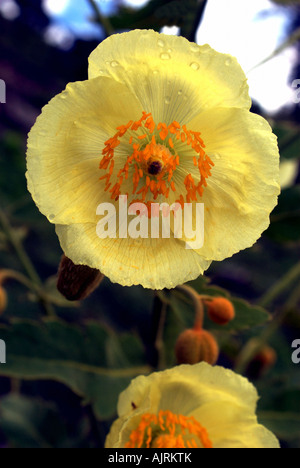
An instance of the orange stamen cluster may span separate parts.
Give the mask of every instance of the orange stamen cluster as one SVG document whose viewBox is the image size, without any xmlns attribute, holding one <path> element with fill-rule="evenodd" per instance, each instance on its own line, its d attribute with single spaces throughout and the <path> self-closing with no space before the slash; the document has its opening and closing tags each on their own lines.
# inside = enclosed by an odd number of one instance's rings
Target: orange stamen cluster
<svg viewBox="0 0 300 468">
<path fill-rule="evenodd" d="M 207 184 L 206 180 L 211 174 L 211 168 L 214 164 L 204 151 L 205 146 L 199 132 L 187 130 L 185 125 L 181 126 L 178 122 L 174 121 L 168 126 L 162 122 L 156 125 L 150 113 L 143 112 L 141 118 L 137 121 L 130 121 L 125 125 L 117 127 L 117 133 L 105 142 L 105 146 L 102 152 L 103 157 L 100 163 L 100 169 L 108 171 L 100 180 L 105 180 L 105 191 L 111 192 L 111 199 L 117 200 L 122 193 L 121 188 L 124 181 L 128 179 L 131 166 L 131 175 L 133 184 L 132 193 L 141 197 L 133 202 L 145 202 L 147 195 L 152 194 L 150 203 L 160 195 L 168 199 L 170 191 L 177 192 L 173 176 L 176 169 L 180 164 L 180 158 L 175 149 L 176 140 L 191 146 L 195 153 L 193 160 L 194 164 L 199 169 L 200 179 L 197 183 L 191 174 L 187 174 L 184 181 L 187 202 L 197 201 L 197 195 L 202 196 L 204 188 Z M 123 167 L 118 171 L 113 184 L 112 180 L 115 164 L 114 157 L 116 149 L 127 132 L 131 132 L 128 141 L 132 149 Z M 147 132 L 137 135 L 132 135 L 132 132 L 136 132 L 142 128 Z M 185 199 L 181 193 L 178 202 L 183 206 Z"/>
<path fill-rule="evenodd" d="M 206 429 L 201 426 L 193 417 L 186 417 L 182 415 L 177 415 L 169 411 L 159 411 L 158 415 L 147 413 L 143 415 L 137 428 L 130 433 L 129 441 L 125 444 L 125 448 L 212 448 L 212 444 L 208 436 Z"/>
</svg>

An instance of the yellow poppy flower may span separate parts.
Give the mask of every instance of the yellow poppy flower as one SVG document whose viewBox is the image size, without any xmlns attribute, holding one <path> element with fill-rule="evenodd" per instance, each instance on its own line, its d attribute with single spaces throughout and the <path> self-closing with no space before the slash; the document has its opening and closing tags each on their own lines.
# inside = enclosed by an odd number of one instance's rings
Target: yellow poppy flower
<svg viewBox="0 0 300 468">
<path fill-rule="evenodd" d="M 256 390 L 248 380 L 232 372 L 221 367 L 213 367 L 206 363 L 191 365 L 182 365 L 166 371 L 154 373 L 147 377 L 141 376 L 137 377 L 119 397 L 118 410 L 119 419 L 114 422 L 106 441 L 106 448 L 280 448 L 276 437 L 263 426 L 258 424 L 255 413 L 258 396 Z"/>
<path fill-rule="evenodd" d="M 28 143 L 28 188 L 41 212 L 56 226 L 56 230 L 64 253 L 76 264 L 83 264 L 100 270 L 114 282 L 129 286 L 135 284 L 154 289 L 171 288 L 197 277 L 207 269 L 213 260 L 222 260 L 245 248 L 252 246 L 269 224 L 269 215 L 276 204 L 279 191 L 279 156 L 276 138 L 267 122 L 262 118 L 249 112 L 251 101 L 248 94 L 247 80 L 236 59 L 228 55 L 218 53 L 208 46 L 198 46 L 181 37 L 167 36 L 151 31 L 135 31 L 111 36 L 99 45 L 89 58 L 89 80 L 69 84 L 64 92 L 55 97 L 44 109 L 30 133 Z M 192 237 L 185 233 L 176 236 L 174 213 L 169 239 L 161 235 L 145 237 L 124 234 L 124 226 L 119 226 L 114 236 L 100 238 L 97 229 L 100 217 L 97 207 L 106 203 L 112 204 L 116 215 L 120 214 L 120 200 L 125 194 L 131 207 L 134 202 L 144 203 L 148 213 L 147 226 L 151 224 L 149 213 L 154 204 L 174 204 L 188 214 L 187 203 L 195 209 L 200 203 L 204 204 L 204 243 L 188 243 L 200 229 L 193 214 Z"/>
</svg>

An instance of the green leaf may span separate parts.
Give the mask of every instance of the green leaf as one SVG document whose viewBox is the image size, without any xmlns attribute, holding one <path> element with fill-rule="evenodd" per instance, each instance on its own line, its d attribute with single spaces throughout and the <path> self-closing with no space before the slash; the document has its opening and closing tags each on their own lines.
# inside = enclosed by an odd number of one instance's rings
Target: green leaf
<svg viewBox="0 0 300 468">
<path fill-rule="evenodd" d="M 228 324 L 224 326 L 220 326 L 213 324 L 212 328 L 225 331 L 235 332 L 249 329 L 263 325 L 270 320 L 270 314 L 264 309 L 262 307 L 254 306 L 248 302 L 241 299 L 234 298 L 230 298 L 230 299 L 234 306 L 235 312 L 235 318 Z"/>
<path fill-rule="evenodd" d="M 121 391 L 125 389 L 133 378 L 138 375 L 149 372 L 148 368 L 139 364 L 143 361 L 143 347 L 134 336 L 132 341 L 128 335 L 126 339 L 126 350 L 121 343 L 117 343 L 117 338 L 111 331 L 95 322 L 89 322 L 82 328 L 56 320 L 48 320 L 41 325 L 34 321 L 16 321 L 9 327 L 0 326 L 0 338 L 6 342 L 7 352 L 7 364 L 0 366 L 0 375 L 10 377 L 33 380 L 54 380 L 65 384 L 74 392 L 83 398 L 84 403 L 92 405 L 97 416 L 102 419 L 108 419 L 115 414 L 118 397 Z M 137 356 L 136 361 L 130 361 L 135 353 Z M 129 367 L 123 367 L 125 363 Z"/>
<path fill-rule="evenodd" d="M 66 439 L 66 428 L 55 405 L 50 404 L 44 401 L 40 401 L 22 396 L 18 394 L 11 394 L 4 397 L 0 400 L 0 428 L 13 446 L 17 448 L 52 448 L 53 446 L 62 447 Z"/>
<path fill-rule="evenodd" d="M 264 309 L 260 307 L 252 305 L 246 301 L 236 298 L 230 296 L 229 292 L 221 288 L 217 287 L 209 286 L 208 279 L 202 276 L 188 285 L 192 287 L 200 294 L 212 297 L 226 297 L 233 303 L 235 310 L 235 318 L 231 322 L 224 326 L 217 325 L 205 317 L 204 327 L 209 330 L 235 333 L 255 327 L 263 325 L 270 319 L 269 313 Z M 195 320 L 195 312 L 193 302 L 181 291 L 174 290 L 170 291 L 162 291 L 158 293 L 161 300 L 167 304 L 167 310 L 164 331 L 164 354 L 167 365 L 171 366 L 175 365 L 175 355 L 174 350 L 177 339 L 184 330 L 192 328 Z"/>
<path fill-rule="evenodd" d="M 238 332 L 265 324 L 270 318 L 269 313 L 261 307 L 255 306 L 244 300 L 230 296 L 230 293 L 224 289 L 214 286 L 210 286 L 207 278 L 202 277 L 188 284 L 199 293 L 199 294 L 212 297 L 226 297 L 233 303 L 235 310 L 235 318 L 228 324 L 224 326 L 220 326 L 206 319 L 205 326 L 208 329 L 230 332 Z M 171 298 L 169 300 L 173 311 L 176 315 L 178 320 L 185 325 L 185 328 L 191 328 L 194 320 L 194 308 L 192 302 L 183 294 L 173 290 Z"/>
<path fill-rule="evenodd" d="M 286 441 L 295 440 L 300 438 L 300 415 L 298 414 L 288 412 L 262 411 L 258 415 L 259 422 L 265 426 L 274 433 L 275 433 L 278 438 Z"/>
<path fill-rule="evenodd" d="M 224 326 L 220 326 L 214 323 L 210 322 L 208 328 L 222 331 L 233 332 L 237 332 L 259 326 L 264 325 L 270 318 L 269 313 L 261 307 L 255 306 L 244 300 L 231 296 L 229 292 L 221 288 L 209 285 L 209 280 L 203 277 L 189 284 L 195 288 L 198 293 L 202 295 L 225 297 L 229 299 L 233 303 L 235 310 L 235 317 L 231 322 Z M 206 321 L 206 325 L 208 325 L 208 321 Z"/>
<path fill-rule="evenodd" d="M 273 126 L 273 132 L 277 135 L 280 153 L 281 160 L 284 159 L 300 159 L 299 149 L 300 145 L 300 140 L 299 127 L 294 125 L 288 124 L 284 124 L 280 123 Z"/>
<path fill-rule="evenodd" d="M 297 185 L 283 190 L 279 198 L 278 206 L 276 207 L 271 216 L 271 224 L 265 235 L 278 242 L 300 242 L 300 224 L 299 220 L 300 212 L 300 185 Z"/>
</svg>

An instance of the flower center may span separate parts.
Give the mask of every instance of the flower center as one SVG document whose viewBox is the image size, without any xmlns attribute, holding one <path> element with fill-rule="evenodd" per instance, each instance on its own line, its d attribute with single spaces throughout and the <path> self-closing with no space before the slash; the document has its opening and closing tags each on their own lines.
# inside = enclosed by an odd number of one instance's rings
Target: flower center
<svg viewBox="0 0 300 468">
<path fill-rule="evenodd" d="M 208 436 L 206 429 L 201 426 L 193 417 L 186 417 L 182 415 L 177 415 L 169 411 L 159 411 L 158 415 L 147 413 L 143 414 L 138 427 L 131 432 L 129 439 L 124 448 L 212 448 L 212 444 Z"/>
<path fill-rule="evenodd" d="M 204 150 L 205 146 L 199 132 L 188 130 L 185 125 L 181 126 L 178 122 L 174 121 L 168 126 L 163 121 L 156 125 L 150 113 L 143 112 L 141 118 L 137 121 L 131 121 L 117 128 L 117 133 L 106 141 L 99 168 L 107 172 L 99 180 L 105 180 L 105 191 L 111 192 L 111 198 L 117 201 L 122 192 L 122 187 L 128 187 L 126 181 L 132 179 L 131 192 L 140 197 L 134 202 L 144 202 L 151 203 L 161 195 L 168 199 L 171 190 L 179 196 L 177 202 L 183 206 L 184 202 L 197 201 L 197 197 L 203 195 L 204 188 L 207 184 L 206 180 L 211 174 L 211 169 L 214 164 Z M 181 161 L 176 147 L 185 144 L 192 148 L 194 154 L 192 158 L 194 166 L 198 167 L 199 175 L 196 180 L 184 167 L 184 160 Z M 115 159 L 115 151 L 122 141 L 127 145 L 126 150 L 128 154 L 124 165 L 117 171 L 115 167 L 121 159 Z M 182 185 L 178 187 L 180 178 L 174 178 L 174 173 L 181 163 L 181 178 L 185 171 L 184 184 L 184 193 L 182 193 Z M 185 161 L 189 164 L 185 157 Z"/>
</svg>

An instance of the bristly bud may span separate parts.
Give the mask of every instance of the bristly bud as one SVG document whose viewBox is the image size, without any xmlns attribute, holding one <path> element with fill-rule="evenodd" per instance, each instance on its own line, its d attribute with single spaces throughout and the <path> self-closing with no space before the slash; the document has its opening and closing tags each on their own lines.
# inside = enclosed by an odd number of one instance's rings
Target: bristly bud
<svg viewBox="0 0 300 468">
<path fill-rule="evenodd" d="M 219 348 L 217 343 L 212 334 L 202 329 L 188 329 L 181 334 L 178 339 L 175 346 L 175 352 L 178 364 L 195 364 L 199 362 L 204 361 L 212 365 L 216 364 L 219 354 Z"/>
<path fill-rule="evenodd" d="M 88 297 L 100 284 L 104 277 L 104 276 L 99 270 L 90 268 L 90 267 L 82 265 L 76 265 L 67 257 L 64 254 L 59 265 L 57 287 L 60 293 L 67 299 L 71 301 L 79 301 Z"/>
<path fill-rule="evenodd" d="M 0 287 L 0 314 L 1 316 L 4 312 L 7 306 L 7 294 L 5 290 L 1 285 Z"/>
<path fill-rule="evenodd" d="M 223 297 L 217 297 L 210 300 L 206 300 L 205 303 L 206 304 L 209 318 L 214 322 L 220 325 L 226 325 L 235 318 L 235 312 L 233 304 L 227 299 Z"/>
</svg>

